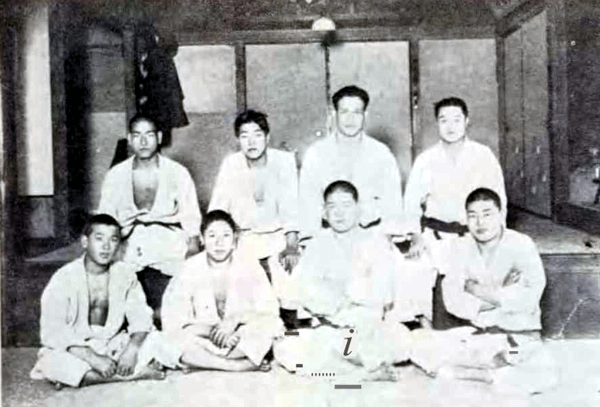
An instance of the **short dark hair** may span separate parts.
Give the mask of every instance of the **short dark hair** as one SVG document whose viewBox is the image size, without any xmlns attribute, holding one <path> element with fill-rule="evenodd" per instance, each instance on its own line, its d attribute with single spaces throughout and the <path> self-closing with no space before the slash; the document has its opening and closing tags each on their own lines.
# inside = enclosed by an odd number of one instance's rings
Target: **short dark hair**
<svg viewBox="0 0 600 407">
<path fill-rule="evenodd" d="M 334 107 L 337 112 L 338 108 L 339 102 L 343 97 L 358 97 L 363 101 L 364 107 L 363 109 L 366 110 L 370 100 L 368 93 L 365 90 L 354 85 L 350 85 L 352 86 L 347 86 L 340 89 L 333 95 L 332 100 Z"/>
<path fill-rule="evenodd" d="M 219 221 L 225 221 L 232 229 L 234 233 L 238 231 L 237 225 L 230 214 L 222 210 L 214 210 L 207 213 L 203 220 L 200 230 L 201 234 L 204 235 L 209 226 L 213 223 Z"/>
<path fill-rule="evenodd" d="M 501 200 L 499 195 L 494 191 L 488 188 L 478 188 L 471 192 L 468 196 L 465 203 L 465 208 L 468 209 L 469 205 L 475 202 L 482 201 L 492 201 L 498 209 L 501 209 Z"/>
<path fill-rule="evenodd" d="M 445 98 L 437 102 L 434 106 L 435 114 L 435 118 L 437 119 L 439 115 L 440 110 L 445 107 L 453 106 L 460 107 L 465 117 L 468 117 L 469 113 L 468 112 L 468 108 L 466 103 L 463 99 L 456 97 L 448 97 L 450 98 Z"/>
<path fill-rule="evenodd" d="M 250 109 L 239 114 L 236 119 L 234 125 L 234 129 L 236 137 L 239 137 L 240 129 L 242 125 L 249 123 L 256 123 L 263 132 L 268 135 L 270 130 L 269 127 L 266 114 Z"/>
<path fill-rule="evenodd" d="M 323 193 L 323 199 L 325 203 L 328 197 L 335 192 L 340 191 L 345 192 L 351 194 L 355 202 L 358 202 L 359 196 L 358 191 L 355 186 L 351 183 L 347 181 L 342 180 L 338 180 L 333 182 L 327 186 Z"/>
<path fill-rule="evenodd" d="M 104 225 L 115 226 L 119 232 L 120 236 L 120 230 L 121 226 L 115 218 L 110 215 L 103 213 L 97 214 L 92 216 L 87 220 L 83 229 L 83 236 L 89 236 L 92 232 L 94 225 Z"/>
<path fill-rule="evenodd" d="M 159 130 L 158 126 L 155 120 L 148 116 L 140 114 L 137 114 L 131 118 L 128 124 L 128 131 L 130 134 L 133 130 L 133 127 L 137 124 L 144 121 L 149 123 L 152 124 L 156 132 L 160 131 Z"/>
</svg>

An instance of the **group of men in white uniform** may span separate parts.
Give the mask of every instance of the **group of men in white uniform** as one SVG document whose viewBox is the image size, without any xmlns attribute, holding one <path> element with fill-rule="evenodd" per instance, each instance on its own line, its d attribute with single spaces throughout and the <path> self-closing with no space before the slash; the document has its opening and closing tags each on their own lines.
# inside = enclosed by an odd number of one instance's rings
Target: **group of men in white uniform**
<svg viewBox="0 0 600 407">
<path fill-rule="evenodd" d="M 109 381 L 164 377 L 163 367 L 232 370 L 268 370 L 270 348 L 275 361 L 293 373 L 298 363 L 304 364 L 303 372 L 357 374 L 361 379 L 394 380 L 396 363 L 411 361 L 433 377 L 440 374 L 492 382 L 537 359 L 541 327 L 539 302 L 545 285 L 544 269 L 534 244 L 527 236 L 505 228 L 506 198 L 501 167 L 489 148 L 466 137 L 469 115 L 466 103 L 458 98 L 445 98 L 434 105 L 441 141 L 417 157 L 410 175 L 403 200 L 400 173 L 394 156 L 385 145 L 364 133 L 369 96 L 361 87 L 346 86 L 333 95 L 334 131 L 307 149 L 299 176 L 294 155 L 269 147 L 270 133 L 266 115 L 249 109 L 238 116 L 233 126 L 241 150 L 226 157 L 220 168 L 206 217 L 202 218 L 192 177 L 183 166 L 159 153 L 161 133 L 150 118 L 137 116 L 130 120 L 128 138 L 134 156 L 109 170 L 103 185 L 100 203 L 82 238 L 85 255 L 60 269 L 52 278 L 42 297 L 41 336 L 43 347 L 31 376 L 73 386 Z M 464 326 L 444 331 L 431 329 L 432 303 L 440 304 Z M 397 235 L 411 236 L 411 248 L 404 256 L 391 241 Z M 287 329 L 297 329 L 298 335 L 285 335 L 280 315 L 285 315 Z M 432 290 L 437 280 L 438 298 L 432 300 Z"/>
</svg>

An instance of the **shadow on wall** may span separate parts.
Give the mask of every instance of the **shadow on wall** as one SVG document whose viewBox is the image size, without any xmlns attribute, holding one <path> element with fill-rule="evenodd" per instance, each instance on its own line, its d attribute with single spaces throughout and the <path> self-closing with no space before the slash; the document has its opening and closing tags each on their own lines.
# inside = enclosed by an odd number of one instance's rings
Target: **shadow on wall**
<svg viewBox="0 0 600 407">
<path fill-rule="evenodd" d="M 238 150 L 238 143 L 233 131 L 233 122 L 229 113 L 188 113 L 190 124 L 184 128 L 173 129 L 173 134 L 171 145 L 162 149 L 165 155 L 177 161 L 188 169 L 196 186 L 201 211 L 206 212 L 209 204 L 212 190 L 222 161 L 229 154 Z"/>
<path fill-rule="evenodd" d="M 373 127 L 369 127 L 367 133 L 387 146 L 394 155 L 394 151 L 400 151 L 408 147 L 400 145 L 400 141 L 395 136 L 393 130 L 385 126 L 375 126 Z M 409 176 L 412 163 L 410 159 L 402 159 L 401 157 L 395 156 L 401 176 L 403 193 Z M 403 156 L 408 158 L 413 154 L 410 151 L 404 152 Z M 413 157 L 412 161 L 414 161 Z"/>
</svg>

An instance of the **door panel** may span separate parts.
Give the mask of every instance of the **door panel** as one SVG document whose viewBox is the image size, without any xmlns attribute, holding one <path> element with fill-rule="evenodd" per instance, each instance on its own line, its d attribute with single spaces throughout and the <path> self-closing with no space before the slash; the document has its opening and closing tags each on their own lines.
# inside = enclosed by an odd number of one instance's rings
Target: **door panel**
<svg viewBox="0 0 600 407">
<path fill-rule="evenodd" d="M 181 46 L 174 60 L 185 98 L 183 102 L 190 124 L 181 128 L 174 129 L 171 145 L 163 149 L 163 153 L 184 165 L 190 172 L 195 184 L 201 208 L 206 211 L 219 168 L 224 157 L 237 149 L 238 145 L 233 126 L 236 115 L 235 60 L 234 47 L 218 45 L 200 46 Z"/>
<path fill-rule="evenodd" d="M 533 212 L 551 217 L 550 196 L 550 155 L 549 140 L 547 130 L 547 112 L 548 98 L 546 32 L 546 22 L 545 11 L 523 25 L 523 116 L 524 122 L 523 129 L 525 147 L 526 201 L 527 209 Z"/>
<path fill-rule="evenodd" d="M 522 111 L 523 104 L 522 59 L 522 46 L 521 31 L 516 31 L 505 39 L 504 44 L 505 110 L 505 121 L 506 125 L 503 169 L 504 173 L 508 199 L 511 204 L 525 208 L 525 181 L 524 158 L 523 123 Z"/>
<path fill-rule="evenodd" d="M 246 45 L 246 73 L 247 107 L 259 110 L 267 114 L 270 127 L 271 145 L 276 148 L 287 148 L 297 151 L 297 159 L 299 164 L 306 149 L 315 139 L 325 135 L 327 112 L 325 85 L 325 64 L 324 53 L 320 44 L 280 44 L 276 45 Z"/>
<path fill-rule="evenodd" d="M 415 150 L 417 154 L 438 141 L 437 125 L 434 114 L 434 103 L 445 97 L 454 96 L 462 98 L 469 106 L 469 137 L 486 145 L 498 156 L 499 147 L 497 82 L 496 73 L 496 48 L 494 39 L 470 39 L 466 40 L 431 40 L 419 42 L 419 59 L 420 99 L 418 111 L 419 128 L 415 137 Z"/>
</svg>

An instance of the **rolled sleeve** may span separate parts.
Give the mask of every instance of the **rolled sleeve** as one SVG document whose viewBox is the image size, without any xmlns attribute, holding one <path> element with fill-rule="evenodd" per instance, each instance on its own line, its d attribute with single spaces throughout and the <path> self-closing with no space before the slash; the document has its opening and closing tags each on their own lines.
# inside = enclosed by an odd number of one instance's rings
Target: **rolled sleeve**
<svg viewBox="0 0 600 407">
<path fill-rule="evenodd" d="M 53 278 L 44 291 L 41 300 L 40 336 L 42 345 L 52 349 L 65 351 L 71 346 L 86 346 L 86 335 L 77 333 L 73 325 L 69 323 L 68 318 L 69 303 L 70 299 L 64 293 L 68 292 L 69 288 L 64 286 L 58 279 Z"/>
<path fill-rule="evenodd" d="M 314 236 L 321 228 L 323 201 L 321 194 L 320 182 L 322 178 L 320 171 L 320 161 L 315 149 L 313 147 L 308 149 L 305 155 L 300 173 L 299 188 L 300 207 L 303 215 L 303 221 L 301 227 L 302 233 L 307 236 Z"/>
<path fill-rule="evenodd" d="M 442 284 L 443 292 L 443 300 L 448 312 L 460 318 L 472 321 L 476 320 L 479 314 L 480 309 L 484 302 L 480 299 L 464 290 L 465 279 L 463 275 L 454 275 L 454 273 L 446 276 L 445 277 Z"/>
<path fill-rule="evenodd" d="M 180 330 L 189 325 L 194 324 L 191 293 L 189 289 L 189 283 L 185 283 L 185 279 L 182 275 L 184 271 L 183 269 L 181 274 L 172 279 L 164 293 L 161 311 L 161 319 L 164 332 L 170 332 Z"/>
<path fill-rule="evenodd" d="M 188 238 L 199 235 L 202 218 L 198 202 L 196 190 L 191 176 L 187 170 L 184 170 L 179 177 L 179 192 L 180 216 L 182 227 Z"/>
<path fill-rule="evenodd" d="M 292 154 L 286 154 L 284 160 L 282 161 L 281 172 L 282 187 L 280 205 L 279 209 L 285 233 L 299 231 L 298 218 L 298 173 L 296 165 L 295 158 Z"/>
<path fill-rule="evenodd" d="M 420 220 L 422 215 L 421 202 L 426 196 L 428 192 L 428 183 L 425 174 L 425 159 L 420 155 L 415 162 L 409 176 L 404 197 L 404 219 L 407 229 L 412 232 L 420 233 L 421 231 Z"/>
<path fill-rule="evenodd" d="M 534 243 L 529 238 L 521 246 L 524 252 L 515 259 L 516 263 L 514 267 L 521 272 L 521 277 L 517 283 L 500 289 L 499 293 L 499 297 L 503 311 L 515 313 L 523 312 L 525 313 L 530 312 L 538 307 L 546 282 L 545 273 L 542 261 Z"/>
<path fill-rule="evenodd" d="M 118 204 L 118 197 L 116 194 L 122 193 L 118 185 L 118 182 L 115 182 L 114 171 L 109 171 L 106 176 L 102 184 L 101 191 L 101 195 L 99 203 L 97 208 L 95 212 L 97 214 L 106 214 L 110 215 L 118 220 L 117 208 Z"/>
<path fill-rule="evenodd" d="M 231 212 L 230 203 L 230 194 L 228 190 L 231 186 L 231 178 L 232 156 L 228 156 L 223 161 L 220 167 L 213 189 L 208 211 L 218 210 L 222 210 L 227 212 Z"/>
<path fill-rule="evenodd" d="M 389 150 L 386 150 L 385 155 L 386 158 L 382 164 L 383 172 L 382 176 L 385 182 L 383 204 L 383 213 L 382 213 L 385 224 L 386 223 L 391 227 L 401 221 L 403 213 L 403 208 L 402 185 L 401 176 L 395 158 Z"/>
<path fill-rule="evenodd" d="M 130 333 L 141 332 L 149 332 L 154 330 L 151 308 L 147 305 L 146 298 L 139 282 L 135 276 L 133 276 L 133 280 L 128 291 L 125 304 L 126 308 L 125 313 L 129 326 L 128 330 Z"/>
</svg>

